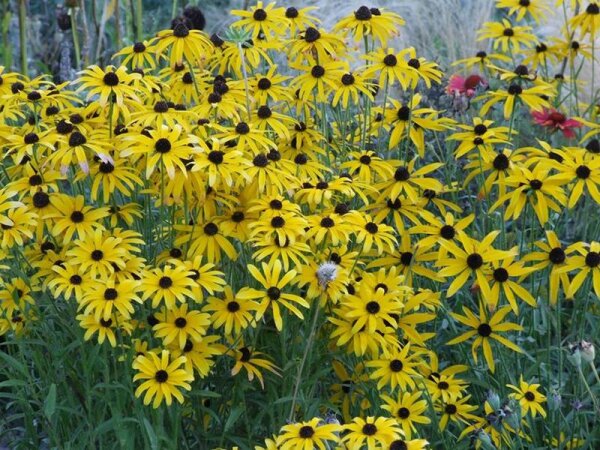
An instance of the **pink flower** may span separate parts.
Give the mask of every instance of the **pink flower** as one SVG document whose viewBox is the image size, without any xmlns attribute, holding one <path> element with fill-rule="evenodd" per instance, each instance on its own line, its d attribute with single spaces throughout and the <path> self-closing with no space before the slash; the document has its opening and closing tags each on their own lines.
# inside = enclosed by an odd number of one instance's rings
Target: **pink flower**
<svg viewBox="0 0 600 450">
<path fill-rule="evenodd" d="M 543 126 L 554 129 L 552 131 L 562 130 L 563 135 L 567 138 L 574 138 L 575 136 L 574 128 L 582 127 L 583 124 L 574 119 L 569 119 L 562 113 L 555 109 L 544 109 L 541 111 L 535 111 L 531 113 L 536 123 Z"/>
<path fill-rule="evenodd" d="M 486 88 L 488 85 L 487 81 L 479 75 L 474 74 L 465 78 L 458 75 L 454 75 L 450 77 L 448 85 L 446 89 L 447 93 L 451 95 L 465 95 L 471 98 L 479 87 Z"/>
</svg>

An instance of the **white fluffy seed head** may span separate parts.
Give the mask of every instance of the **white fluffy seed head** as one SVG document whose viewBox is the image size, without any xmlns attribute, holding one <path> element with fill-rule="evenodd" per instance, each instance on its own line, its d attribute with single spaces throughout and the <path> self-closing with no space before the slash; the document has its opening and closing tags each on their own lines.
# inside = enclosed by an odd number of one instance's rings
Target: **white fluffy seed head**
<svg viewBox="0 0 600 450">
<path fill-rule="evenodd" d="M 326 289 L 330 282 L 334 281 L 337 277 L 338 273 L 338 267 L 333 261 L 328 261 L 321 264 L 318 269 L 316 273 L 319 281 L 320 286 L 324 289 Z"/>
</svg>

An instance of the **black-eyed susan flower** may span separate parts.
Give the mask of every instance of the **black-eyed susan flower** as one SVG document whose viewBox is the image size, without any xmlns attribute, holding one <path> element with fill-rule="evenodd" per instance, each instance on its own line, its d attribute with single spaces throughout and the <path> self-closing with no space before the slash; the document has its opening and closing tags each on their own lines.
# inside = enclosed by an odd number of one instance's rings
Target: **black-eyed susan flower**
<svg viewBox="0 0 600 450">
<path fill-rule="evenodd" d="M 186 244 L 189 245 L 189 255 L 193 257 L 203 256 L 207 262 L 212 264 L 220 262 L 224 254 L 232 260 L 236 260 L 237 252 L 234 246 L 227 238 L 216 222 L 209 221 L 192 225 L 177 225 L 175 228 L 182 232 L 179 237 L 175 240 L 175 244 L 179 246 Z"/>
<path fill-rule="evenodd" d="M 327 441 L 332 444 L 338 441 L 338 436 L 336 433 L 340 431 L 342 427 L 338 424 L 325 424 L 321 418 L 315 417 L 309 421 L 296 423 L 285 425 L 281 428 L 279 438 L 277 439 L 278 447 L 282 450 L 289 450 L 303 448 L 313 448 L 317 447 L 321 450 L 326 450 Z"/>
<path fill-rule="evenodd" d="M 134 72 L 128 73 L 127 69 L 124 65 L 117 68 L 113 66 L 109 66 L 104 70 L 97 66 L 91 66 L 81 72 L 78 81 L 80 85 L 77 92 L 86 90 L 88 99 L 99 95 L 98 104 L 103 107 L 107 107 L 109 102 L 113 102 L 122 109 L 125 105 L 125 100 L 141 102 L 133 85 L 133 81 L 141 77 L 139 74 Z"/>
<path fill-rule="evenodd" d="M 431 108 L 417 108 L 422 98 L 421 94 L 414 94 L 408 103 L 404 104 L 391 98 L 392 107 L 388 108 L 385 113 L 385 120 L 392 127 L 388 147 L 391 149 L 397 146 L 404 138 L 409 137 L 417 149 L 419 156 L 424 157 L 425 151 L 425 130 L 440 131 L 444 130 L 448 128 L 447 123 L 442 119 L 437 118 L 438 112 Z"/>
<path fill-rule="evenodd" d="M 404 391 L 396 397 L 392 397 L 388 395 L 381 395 L 381 399 L 386 403 L 381 408 L 387 410 L 396 420 L 400 425 L 406 438 L 410 440 L 411 436 L 417 432 L 417 426 L 430 424 L 432 420 L 424 414 L 428 407 L 427 401 L 421 399 L 422 393 L 418 391 L 413 393 Z"/>
<path fill-rule="evenodd" d="M 393 317 L 394 314 L 400 314 L 402 308 L 402 304 L 399 298 L 395 295 L 382 289 L 378 289 L 375 293 L 367 286 L 361 285 L 358 292 L 353 295 L 349 295 L 343 300 L 342 305 L 347 308 L 344 312 L 344 317 L 353 321 L 352 328 L 352 332 L 355 333 L 364 328 L 368 333 L 373 334 L 378 330 L 382 330 L 386 325 L 395 328 L 396 322 Z"/>
<path fill-rule="evenodd" d="M 566 271 L 559 271 L 559 269 L 565 266 L 567 260 L 567 256 L 573 252 L 576 244 L 574 244 L 565 248 L 554 231 L 547 229 L 545 241 L 536 241 L 534 244 L 538 250 L 528 252 L 522 259 L 525 262 L 535 262 L 530 268 L 534 271 L 539 271 L 548 268 L 550 268 L 548 292 L 551 305 L 555 305 L 558 299 L 559 288 L 561 287 L 564 293 L 568 292 L 570 283 L 568 275 Z"/>
<path fill-rule="evenodd" d="M 541 225 L 548 223 L 550 211 L 560 212 L 562 206 L 567 204 L 567 197 L 562 187 L 569 181 L 564 174 L 551 175 L 550 170 L 539 164 L 531 170 L 521 166 L 516 168 L 511 175 L 505 178 L 504 182 L 510 191 L 499 198 L 489 211 L 493 211 L 508 201 L 505 213 L 505 220 L 511 217 L 515 219 L 519 217 L 528 203 L 532 207 Z"/>
<path fill-rule="evenodd" d="M 299 96 L 303 99 L 315 99 L 319 102 L 326 102 L 330 96 L 330 93 L 337 89 L 339 81 L 344 74 L 348 72 L 348 63 L 344 61 L 329 58 L 323 61 L 317 61 L 311 57 L 306 57 L 306 64 L 292 64 L 291 67 L 302 72 L 304 72 L 292 80 L 292 87 L 299 89 Z"/>
<path fill-rule="evenodd" d="M 203 63 L 209 58 L 213 47 L 211 42 L 205 34 L 201 31 L 193 29 L 189 29 L 183 22 L 179 21 L 175 25 L 172 30 L 164 30 L 158 33 L 155 43 L 154 50 L 157 55 L 169 57 L 170 66 L 183 65 L 186 61 L 190 63 L 196 62 Z"/>
<path fill-rule="evenodd" d="M 73 246 L 66 254 L 71 258 L 69 263 L 79 265 L 82 270 L 88 270 L 92 277 L 99 277 L 103 279 L 108 279 L 115 271 L 115 269 L 121 269 L 125 267 L 125 262 L 126 250 L 120 246 L 122 239 L 104 234 L 101 229 L 96 229 L 93 234 L 86 235 L 85 239 L 80 239 L 73 242 Z"/>
<path fill-rule="evenodd" d="M 496 127 L 491 126 L 494 122 L 490 120 L 485 120 L 476 116 L 473 120 L 472 125 L 462 124 L 457 125 L 462 131 L 453 134 L 447 139 L 461 142 L 454 152 L 455 157 L 459 158 L 470 153 L 474 149 L 484 148 L 491 150 L 498 144 L 508 144 L 508 136 L 509 128 L 504 126 Z"/>
<path fill-rule="evenodd" d="M 118 311 L 120 317 L 128 320 L 134 312 L 134 303 L 141 303 L 141 300 L 137 293 L 139 282 L 135 280 L 123 280 L 119 282 L 112 278 L 94 285 L 89 285 L 90 289 L 83 296 L 80 302 L 80 309 L 83 309 L 85 315 L 92 314 L 97 321 L 101 319 L 107 321 L 112 317 L 114 312 Z"/>
<path fill-rule="evenodd" d="M 493 53 L 489 54 L 486 51 L 480 50 L 474 56 L 454 61 L 450 66 L 464 65 L 467 70 L 477 66 L 480 71 L 484 72 L 490 64 L 496 65 L 500 62 L 506 63 L 511 61 L 510 57 L 501 53 Z M 475 87 L 479 83 L 479 79 L 472 79 L 468 87 Z M 478 74 L 474 76 L 481 78 Z"/>
<path fill-rule="evenodd" d="M 119 319 L 117 315 L 114 315 L 107 320 L 102 318 L 96 319 L 95 314 L 80 314 L 75 317 L 79 321 L 79 325 L 85 330 L 84 339 L 87 342 L 94 334 L 98 334 L 97 339 L 99 344 L 102 345 L 106 339 L 112 347 L 116 347 L 117 343 L 115 331 L 117 327 L 117 323 L 123 327 L 127 327 L 127 324 L 122 317 Z"/>
<path fill-rule="evenodd" d="M 121 156 L 126 157 L 133 155 L 145 155 L 146 177 L 149 177 L 157 168 L 164 169 L 170 178 L 174 178 L 176 168 L 179 168 L 184 177 L 187 173 L 187 169 L 183 161 L 189 158 L 200 150 L 194 148 L 194 144 L 200 144 L 201 141 L 195 136 L 185 133 L 181 126 L 177 125 L 171 129 L 165 126 L 158 129 L 149 131 L 135 135 L 127 135 L 124 139 L 128 143 L 128 147 L 121 151 Z"/>
<path fill-rule="evenodd" d="M 478 40 L 492 39 L 494 51 L 500 48 L 503 53 L 515 52 L 519 52 L 523 46 L 526 48 L 534 45 L 537 39 L 533 33 L 531 26 L 513 26 L 508 19 L 502 19 L 501 22 L 486 22 L 482 28 L 478 31 Z"/>
<path fill-rule="evenodd" d="M 338 59 L 346 54 L 346 47 L 344 41 L 335 34 L 328 33 L 323 29 L 319 29 L 315 27 L 308 27 L 292 39 L 287 50 L 293 60 L 298 61 L 314 58 L 318 61 L 325 61 L 331 58 Z"/>
<path fill-rule="evenodd" d="M 388 86 L 388 88 L 392 86 L 397 82 L 406 90 L 409 86 L 408 65 L 402 52 L 397 52 L 391 48 L 378 48 L 364 56 L 368 64 L 363 71 L 363 76 L 368 78 L 378 74 L 378 86 L 383 87 Z"/>
<path fill-rule="evenodd" d="M 356 213 L 348 214 L 345 218 L 349 224 L 353 226 L 353 231 L 356 237 L 356 243 L 360 244 L 363 252 L 368 252 L 375 246 L 378 255 L 382 254 L 386 250 L 392 251 L 397 242 L 394 231 L 392 227 L 383 223 L 377 223 L 373 221 L 372 217 L 366 214 Z"/>
<path fill-rule="evenodd" d="M 593 288 L 596 295 L 600 297 L 600 243 L 593 241 L 589 243 L 579 242 L 570 246 L 576 254 L 570 255 L 567 259 L 565 265 L 557 269 L 557 274 L 571 272 L 577 270 L 577 274 L 572 278 L 566 293 L 567 298 L 572 300 L 590 274 Z"/>
<path fill-rule="evenodd" d="M 402 391 L 413 390 L 416 385 L 414 379 L 420 377 L 416 369 L 418 365 L 418 356 L 410 350 L 410 344 L 406 344 L 401 350 L 392 350 L 389 354 L 380 359 L 365 362 L 366 367 L 374 370 L 370 373 L 370 378 L 377 381 L 377 389 L 381 390 L 384 386 L 388 386 L 393 393 L 398 386 Z"/>
<path fill-rule="evenodd" d="M 564 157 L 560 164 L 555 166 L 564 177 L 573 180 L 570 189 L 569 199 L 567 204 L 568 208 L 572 208 L 576 205 L 583 195 L 588 194 L 596 203 L 600 203 L 600 192 L 598 187 L 600 183 L 600 158 L 590 158 L 582 151 L 576 152 L 568 152 L 563 153 Z"/>
<path fill-rule="evenodd" d="M 282 266 L 280 260 L 276 260 L 269 265 L 262 263 L 261 266 L 262 271 L 255 266 L 250 264 L 247 266 L 250 273 L 261 285 L 263 289 L 256 289 L 248 287 L 244 287 L 237 293 L 237 297 L 243 300 L 256 300 L 258 304 L 256 316 L 256 320 L 260 320 L 264 315 L 269 307 L 271 306 L 273 317 L 277 330 L 282 331 L 283 323 L 280 306 L 288 310 L 299 318 L 304 319 L 303 313 L 298 308 L 298 306 L 308 308 L 309 304 L 305 299 L 297 295 L 284 292 L 285 288 L 289 289 L 289 286 L 295 278 L 297 273 L 296 270 L 289 270 L 282 276 Z"/>
<path fill-rule="evenodd" d="M 259 237 L 249 240 L 256 249 L 252 256 L 258 263 L 265 260 L 270 264 L 275 260 L 281 261 L 283 269 L 287 271 L 291 266 L 301 267 L 308 262 L 308 258 L 311 251 L 310 247 L 305 243 L 298 240 L 292 243 L 289 239 L 280 240 L 276 234 L 272 234 L 263 237 Z"/>
<path fill-rule="evenodd" d="M 51 268 L 56 273 L 48 281 L 48 286 L 56 299 L 61 297 L 69 301 L 73 296 L 80 303 L 86 293 L 87 294 L 93 284 L 93 280 L 87 272 L 82 270 L 77 266 L 65 264 L 67 265 L 56 265 Z"/>
<path fill-rule="evenodd" d="M 497 8 L 501 8 L 508 9 L 508 15 L 511 16 L 514 14 L 516 21 L 521 21 L 526 17 L 530 17 L 534 19 L 536 23 L 542 22 L 552 11 L 552 10 L 549 4 L 543 0 L 499 0 L 495 3 Z"/>
<path fill-rule="evenodd" d="M 515 110 L 516 105 L 520 102 L 524 103 L 531 111 L 538 111 L 544 108 L 550 108 L 550 103 L 545 99 L 554 96 L 554 90 L 552 86 L 547 84 L 541 84 L 527 88 L 523 88 L 520 84 L 513 83 L 505 90 L 492 91 L 482 96 L 489 98 L 481 108 L 480 115 L 485 116 L 493 105 L 504 101 L 504 106 L 503 111 L 505 119 L 509 119 Z"/>
<path fill-rule="evenodd" d="M 93 235 L 95 230 L 104 228 L 100 220 L 108 216 L 108 208 L 96 208 L 84 205 L 84 197 L 80 195 L 74 197 L 64 194 L 59 194 L 51 197 L 51 202 L 56 211 L 46 215 L 45 218 L 51 218 L 54 222 L 52 229 L 52 234 L 56 237 L 62 237 L 64 244 L 71 242 L 74 237 L 83 240 L 88 236 Z"/>
<path fill-rule="evenodd" d="M 595 39 L 597 30 L 600 28 L 600 3 L 595 0 L 591 0 L 584 10 L 582 7 L 582 10 L 570 20 L 570 25 L 579 31 L 582 38 L 589 34 L 592 40 Z"/>
<path fill-rule="evenodd" d="M 185 303 L 186 298 L 190 298 L 194 295 L 191 290 L 195 283 L 190 276 L 194 274 L 182 263 L 178 263 L 172 265 L 168 264 L 161 268 L 153 268 L 145 271 L 141 280 L 140 287 L 141 296 L 143 300 L 152 299 L 152 307 L 157 308 L 160 303 L 163 302 L 169 311 L 175 306 L 176 300 L 180 303 Z"/>
<path fill-rule="evenodd" d="M 113 58 L 119 57 L 123 57 L 122 64 L 126 66 L 128 65 L 132 69 L 154 69 L 156 66 L 156 62 L 154 56 L 153 42 L 149 41 L 142 41 L 136 42 L 134 44 L 124 48 L 113 55 Z"/>
<path fill-rule="evenodd" d="M 211 313 L 211 323 L 214 328 L 219 328 L 223 327 L 226 335 L 240 335 L 243 330 L 250 326 L 254 327 L 256 323 L 254 317 L 259 305 L 254 300 L 242 299 L 235 296 L 230 286 L 226 286 L 224 290 L 224 298 L 209 297 L 206 304 L 202 310 Z"/>
<path fill-rule="evenodd" d="M 363 5 L 352 13 L 338 21 L 334 27 L 334 31 L 342 30 L 347 32 L 352 35 L 354 41 L 359 42 L 368 37 L 378 41 L 384 47 L 388 40 L 399 33 L 398 29 L 406 23 L 403 18 L 396 14 L 377 8 L 370 8 Z"/>
<path fill-rule="evenodd" d="M 441 415 L 439 422 L 439 429 L 443 431 L 450 422 L 468 424 L 478 417 L 471 413 L 477 410 L 477 406 L 466 403 L 470 400 L 471 395 L 464 396 L 465 397 L 437 405 L 436 409 Z"/>
<path fill-rule="evenodd" d="M 483 305 L 480 305 L 479 318 L 471 310 L 464 306 L 462 308 L 464 316 L 456 313 L 449 313 L 456 320 L 472 329 L 457 337 L 449 341 L 447 345 L 454 345 L 465 341 L 476 336 L 471 348 L 473 358 L 476 364 L 478 360 L 476 351 L 480 347 L 482 347 L 485 360 L 491 372 L 495 373 L 495 363 L 492 350 L 491 341 L 494 340 L 506 347 L 518 353 L 523 353 L 522 349 L 510 340 L 498 333 L 513 331 L 521 331 L 523 327 L 515 323 L 504 321 L 505 317 L 511 312 L 511 307 L 507 306 L 501 307 L 489 317 Z"/>
<path fill-rule="evenodd" d="M 38 216 L 34 212 L 30 212 L 28 208 L 23 206 L 8 210 L 4 217 L 0 216 L 0 248 L 8 249 L 17 246 L 24 247 L 26 241 L 34 238 L 34 232 L 37 226 L 38 220 Z M 3 218 L 5 221 L 1 222 Z"/>
<path fill-rule="evenodd" d="M 515 261 L 513 256 L 497 261 L 491 262 L 491 280 L 490 297 L 483 299 L 491 311 L 495 310 L 501 297 L 501 293 L 503 293 L 514 313 L 519 315 L 519 306 L 517 299 L 521 300 L 533 307 L 537 306 L 536 300 L 530 292 L 519 283 L 533 271 L 530 268 L 524 267 L 524 263 L 520 261 Z M 518 282 L 511 279 L 511 278 L 521 277 Z"/>
<path fill-rule="evenodd" d="M 399 161 L 393 175 L 380 183 L 376 186 L 380 193 L 380 199 L 389 199 L 393 202 L 403 194 L 411 201 L 416 204 L 419 201 L 420 193 L 426 190 L 437 191 L 441 190 L 443 186 L 441 182 L 435 178 L 424 176 L 444 166 L 442 163 L 435 163 L 427 164 L 419 168 L 415 168 L 417 160 L 417 157 L 407 162 L 403 161 Z"/>
<path fill-rule="evenodd" d="M 270 102 L 276 102 L 284 100 L 292 100 L 293 94 L 289 87 L 283 84 L 292 77 L 281 75 L 278 71 L 278 65 L 272 65 L 266 73 L 255 75 L 249 82 L 252 89 L 252 95 L 259 105 L 266 105 Z"/>
<path fill-rule="evenodd" d="M 335 107 L 340 103 L 343 108 L 347 108 L 351 99 L 353 104 L 358 104 L 361 97 L 363 97 L 373 101 L 372 89 L 372 84 L 365 80 L 362 73 L 358 72 L 348 72 L 340 76 L 339 85 L 334 94 L 332 101 L 332 106 Z"/>
<path fill-rule="evenodd" d="M 247 372 L 248 381 L 253 381 L 255 377 L 259 380 L 262 388 L 264 389 L 264 378 L 261 369 L 266 370 L 274 374 L 279 375 L 278 369 L 276 365 L 263 357 L 264 353 L 257 351 L 251 347 L 244 346 L 243 342 L 235 349 L 231 350 L 229 354 L 235 359 L 235 363 L 230 375 L 235 376 L 243 369 Z"/>
<path fill-rule="evenodd" d="M 288 25 L 288 20 L 285 14 L 286 9 L 279 7 L 275 7 L 275 1 L 264 6 L 263 1 L 259 1 L 248 10 L 232 10 L 231 14 L 240 18 L 232 24 L 233 27 L 242 28 L 250 32 L 253 39 L 255 39 L 261 34 L 268 38 L 274 35 L 281 35 L 285 33 Z"/>
<path fill-rule="evenodd" d="M 178 344 L 174 343 L 170 346 L 170 350 L 175 358 L 181 356 L 185 356 L 185 362 L 184 367 L 187 372 L 197 374 L 200 378 L 204 378 L 209 375 L 215 363 L 215 356 L 221 355 L 227 350 L 223 344 L 219 344 L 221 337 L 216 335 L 203 336 L 200 341 L 196 341 L 188 339 L 183 348 L 179 348 Z"/>
<path fill-rule="evenodd" d="M 154 399 L 152 403 L 154 409 L 158 408 L 163 401 L 170 406 L 174 397 L 178 402 L 183 403 L 184 399 L 180 389 L 191 390 L 190 382 L 194 379 L 192 374 L 181 368 L 187 359 L 183 356 L 172 359 L 169 350 L 162 350 L 159 356 L 153 352 L 149 352 L 145 355 L 138 356 L 134 361 L 132 365 L 137 372 L 133 377 L 133 381 L 145 380 L 137 388 L 134 396 L 139 397 L 144 394 L 144 404 L 147 405 Z"/>
<path fill-rule="evenodd" d="M 182 304 L 181 306 L 164 309 L 154 317 L 160 322 L 153 327 L 154 335 L 158 338 L 162 339 L 165 346 L 174 343 L 181 349 L 185 347 L 187 339 L 195 342 L 199 342 L 207 332 L 208 326 L 211 324 L 209 315 L 196 310 L 188 310 L 188 304 Z"/>
<path fill-rule="evenodd" d="M 444 247 L 452 257 L 442 258 L 436 263 L 442 269 L 438 272 L 440 276 L 447 277 L 455 277 L 449 286 L 446 293 L 447 297 L 453 296 L 468 280 L 472 275 L 476 280 L 485 298 L 490 295 L 490 288 L 486 276 L 486 270 L 488 263 L 500 260 L 516 253 L 517 249 L 515 248 L 509 251 L 499 250 L 494 249 L 492 243 L 500 233 L 499 231 L 493 231 L 486 236 L 480 242 L 466 235 L 458 235 L 457 237 L 462 246 L 462 249 L 454 243 L 447 240 L 439 242 Z"/>
<path fill-rule="evenodd" d="M 533 418 L 538 414 L 545 418 L 547 414 L 542 405 L 542 403 L 546 401 L 546 396 L 539 392 L 540 384 L 531 384 L 523 380 L 523 375 L 520 375 L 519 384 L 518 386 L 509 384 L 506 386 L 516 392 L 510 394 L 511 397 L 518 401 L 521 407 L 521 414 L 524 416 L 530 413 Z"/>
<path fill-rule="evenodd" d="M 343 427 L 346 431 L 341 440 L 351 448 L 362 448 L 366 445 L 367 449 L 372 450 L 390 445 L 393 441 L 402 437 L 401 429 L 393 418 L 375 417 L 370 416 L 365 419 L 357 417 Z"/>
<path fill-rule="evenodd" d="M 222 183 L 230 187 L 234 184 L 234 177 L 242 177 L 246 176 L 244 170 L 250 163 L 245 159 L 242 151 L 230 149 L 223 152 L 219 141 L 216 139 L 210 142 L 210 150 L 200 152 L 194 155 L 193 161 L 192 172 L 200 171 L 204 174 L 208 176 L 208 185 L 215 188 L 219 188 Z"/>
</svg>

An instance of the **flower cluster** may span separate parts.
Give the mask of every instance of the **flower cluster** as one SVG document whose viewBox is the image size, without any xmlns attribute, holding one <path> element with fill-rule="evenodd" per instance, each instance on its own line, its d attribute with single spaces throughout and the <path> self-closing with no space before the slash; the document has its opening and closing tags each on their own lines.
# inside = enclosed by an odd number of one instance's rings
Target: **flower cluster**
<svg viewBox="0 0 600 450">
<path fill-rule="evenodd" d="M 576 67 L 589 58 L 599 19 L 597 2 L 576 10 L 565 36 L 544 43 L 528 23 L 543 21 L 550 8 L 544 1 L 500 1 L 498 6 L 506 18 L 484 25 L 479 38 L 491 41 L 486 51 L 456 63 L 465 71 L 450 78 L 444 98 L 449 109 L 440 111 L 426 95 L 430 87 L 444 83 L 442 69 L 412 48 L 396 49 L 393 40 L 405 20 L 391 11 L 362 6 L 326 31 L 309 8 L 279 7 L 273 3 L 231 12 L 237 18 L 228 33 L 208 35 L 177 20 L 154 38 L 129 46 L 115 55 L 117 66 L 88 67 L 71 84 L 55 85 L 44 77 L 32 79 L 0 69 L 0 168 L 0 334 L 16 340 L 30 334 L 55 309 L 79 322 L 83 339 L 112 347 L 134 368 L 135 396 L 156 408 L 185 400 L 184 391 L 213 388 L 224 376 L 264 388 L 298 372 L 289 401 L 289 421 L 265 448 L 356 448 L 423 449 L 432 439 L 424 430 L 452 428 L 461 439 L 469 435 L 477 449 L 531 441 L 529 428 L 547 416 L 538 373 L 524 371 L 526 352 L 538 352 L 527 317 L 560 304 L 596 301 L 600 293 L 600 246 L 597 220 L 588 218 L 600 205 L 600 128 L 595 107 L 577 103 Z M 308 353 L 324 347 L 330 398 L 317 400 L 323 415 L 331 408 L 338 418 L 292 421 L 306 413 L 297 395 Z M 299 332 L 308 339 L 298 367 L 276 360 L 268 342 L 293 346 Z M 520 361 L 510 380 L 492 385 L 506 397 L 482 396 L 476 385 L 496 373 L 499 365 Z M 561 224 L 572 214 L 583 220 L 574 236 L 561 235 Z"/>
</svg>

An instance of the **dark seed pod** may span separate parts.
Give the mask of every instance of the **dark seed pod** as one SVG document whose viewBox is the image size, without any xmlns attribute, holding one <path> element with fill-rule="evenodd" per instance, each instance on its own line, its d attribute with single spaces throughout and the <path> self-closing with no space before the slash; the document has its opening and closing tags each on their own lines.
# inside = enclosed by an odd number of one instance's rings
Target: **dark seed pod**
<svg viewBox="0 0 600 450">
<path fill-rule="evenodd" d="M 57 16 L 57 24 L 60 30 L 62 31 L 66 31 L 70 30 L 72 25 L 71 21 L 71 17 L 68 13 L 64 12 L 60 12 Z"/>
</svg>

